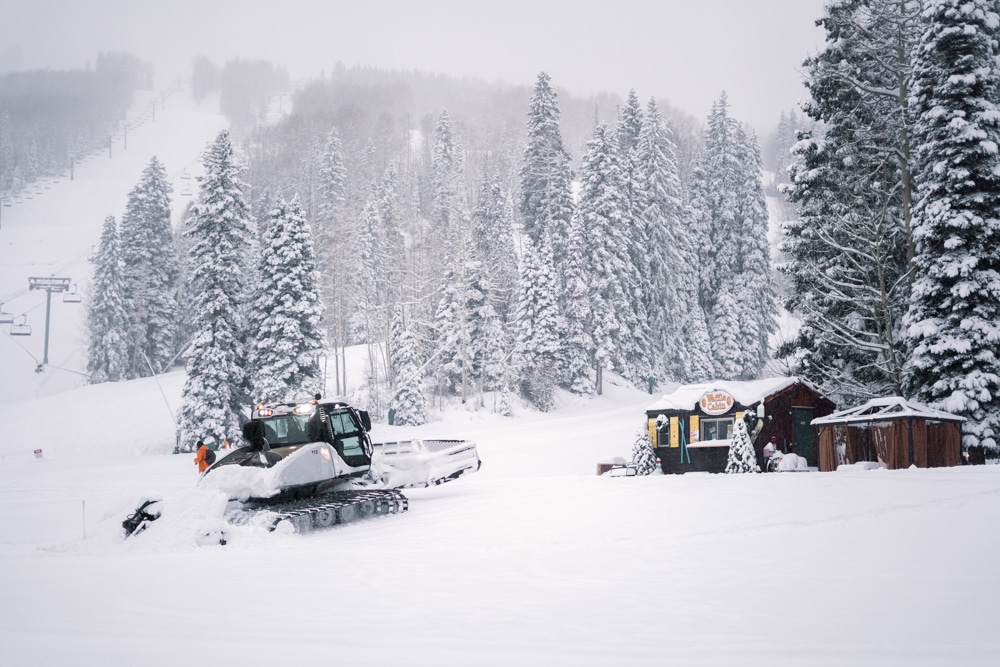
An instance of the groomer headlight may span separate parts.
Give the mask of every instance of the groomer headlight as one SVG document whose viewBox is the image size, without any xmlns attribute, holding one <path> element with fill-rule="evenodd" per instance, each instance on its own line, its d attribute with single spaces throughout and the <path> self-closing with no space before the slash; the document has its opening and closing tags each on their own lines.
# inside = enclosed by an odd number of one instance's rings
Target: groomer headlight
<svg viewBox="0 0 1000 667">
<path fill-rule="evenodd" d="M 308 415 L 314 413 L 316 409 L 316 404 L 312 403 L 305 403 L 297 405 L 294 409 L 294 413 L 298 415 Z"/>
</svg>

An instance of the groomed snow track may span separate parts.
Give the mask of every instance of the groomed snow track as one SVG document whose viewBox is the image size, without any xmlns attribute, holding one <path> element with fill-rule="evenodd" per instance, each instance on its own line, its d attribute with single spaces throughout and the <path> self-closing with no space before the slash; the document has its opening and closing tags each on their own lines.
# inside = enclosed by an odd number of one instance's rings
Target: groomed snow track
<svg viewBox="0 0 1000 667">
<path fill-rule="evenodd" d="M 408 499 L 398 490 L 362 490 L 337 492 L 307 499 L 288 501 L 271 505 L 264 505 L 258 508 L 249 507 L 243 512 L 254 516 L 262 514 L 269 518 L 268 528 L 272 531 L 276 530 L 283 521 L 291 525 L 295 533 L 305 533 L 334 526 L 353 522 L 372 517 L 400 513 L 408 510 Z M 234 523 L 241 523 L 239 518 Z"/>
</svg>

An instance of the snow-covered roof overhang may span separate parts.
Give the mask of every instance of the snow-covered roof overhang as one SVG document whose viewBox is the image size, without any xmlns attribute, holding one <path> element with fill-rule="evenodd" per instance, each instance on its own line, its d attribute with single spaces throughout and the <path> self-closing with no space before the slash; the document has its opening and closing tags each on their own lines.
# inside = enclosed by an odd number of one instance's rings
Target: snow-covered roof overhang
<svg viewBox="0 0 1000 667">
<path fill-rule="evenodd" d="M 908 418 L 943 421 L 966 421 L 963 417 L 934 409 L 918 403 L 899 397 L 885 397 L 871 400 L 862 405 L 837 412 L 812 420 L 811 424 L 815 426 L 834 424 L 865 423 L 869 422 Z"/>
<path fill-rule="evenodd" d="M 711 391 L 723 391 L 731 395 L 736 402 L 744 406 L 748 406 L 760 402 L 786 388 L 798 383 L 809 384 L 797 377 L 779 377 L 748 381 L 727 381 L 721 380 L 680 386 L 670 393 L 665 395 L 655 403 L 647 407 L 647 411 L 679 410 L 684 411 L 694 411 L 702 396 Z"/>
</svg>

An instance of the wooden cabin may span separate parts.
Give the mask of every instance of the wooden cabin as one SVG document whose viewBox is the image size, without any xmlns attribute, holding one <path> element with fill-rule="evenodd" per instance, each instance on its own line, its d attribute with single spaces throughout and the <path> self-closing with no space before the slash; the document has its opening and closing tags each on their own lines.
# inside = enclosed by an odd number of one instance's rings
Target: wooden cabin
<svg viewBox="0 0 1000 667">
<path fill-rule="evenodd" d="M 806 381 L 797 377 L 780 377 L 749 381 L 717 381 L 679 386 L 646 409 L 650 438 L 664 473 L 707 472 L 724 472 L 735 421 L 744 417 L 747 410 L 757 415 L 759 431 L 754 444 L 759 463 L 763 466 L 762 448 L 774 436 L 782 452 L 797 454 L 806 458 L 811 467 L 818 464 L 812 420 L 828 415 L 836 409 L 836 405 Z"/>
<path fill-rule="evenodd" d="M 941 411 L 898 397 L 872 399 L 863 405 L 815 419 L 811 422 L 818 431 L 820 471 L 835 471 L 838 466 L 864 462 L 876 462 L 882 467 L 889 469 L 908 468 L 911 464 L 920 467 L 943 467 L 959 465 L 962 461 L 961 444 L 963 417 Z"/>
</svg>

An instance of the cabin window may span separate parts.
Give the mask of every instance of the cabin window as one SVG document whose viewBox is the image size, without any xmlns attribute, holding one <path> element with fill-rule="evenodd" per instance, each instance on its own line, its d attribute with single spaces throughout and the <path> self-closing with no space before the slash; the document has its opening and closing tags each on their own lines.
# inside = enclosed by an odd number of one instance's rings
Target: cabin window
<svg viewBox="0 0 1000 667">
<path fill-rule="evenodd" d="M 734 420 L 731 418 L 713 419 L 702 418 L 700 422 L 700 437 L 702 441 L 731 439 L 734 426 Z"/>
</svg>

